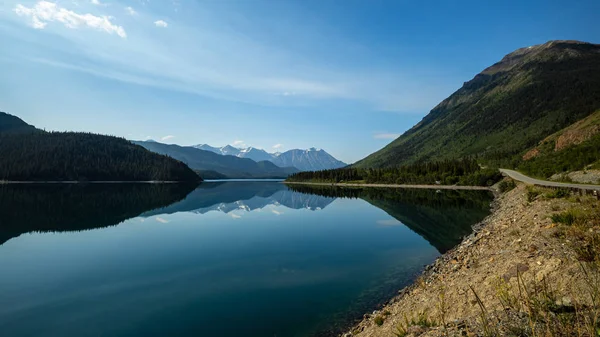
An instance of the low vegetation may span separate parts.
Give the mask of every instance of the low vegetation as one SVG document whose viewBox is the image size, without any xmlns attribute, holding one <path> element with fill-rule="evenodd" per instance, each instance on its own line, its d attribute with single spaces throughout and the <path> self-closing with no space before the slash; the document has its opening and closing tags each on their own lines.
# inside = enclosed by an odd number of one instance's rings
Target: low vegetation
<svg viewBox="0 0 600 337">
<path fill-rule="evenodd" d="M 549 149 L 542 152 L 542 155 L 523 162 L 518 166 L 519 170 L 528 175 L 544 178 L 548 178 L 554 174 L 559 173 L 581 170 L 600 161 L 600 134 L 599 134 L 586 141 L 569 147 L 560 151 L 553 151 L 554 143 L 550 142 L 547 146 Z"/>
<path fill-rule="evenodd" d="M 481 168 L 475 159 L 466 158 L 459 160 L 449 160 L 423 163 L 387 168 L 347 168 L 310 172 L 300 172 L 290 176 L 286 181 L 293 182 L 357 183 L 400 184 L 430 184 L 484 186 L 491 186 L 503 177 L 498 170 L 489 168 Z"/>
</svg>

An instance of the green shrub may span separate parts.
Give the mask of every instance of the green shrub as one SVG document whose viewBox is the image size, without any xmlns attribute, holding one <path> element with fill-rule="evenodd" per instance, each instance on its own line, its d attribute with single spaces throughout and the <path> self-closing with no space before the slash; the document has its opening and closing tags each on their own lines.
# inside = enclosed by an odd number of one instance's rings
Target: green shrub
<svg viewBox="0 0 600 337">
<path fill-rule="evenodd" d="M 574 224 L 577 219 L 577 216 L 573 210 L 569 210 L 564 212 L 552 215 L 551 218 L 553 222 L 558 223 L 564 224 L 569 226 Z"/>
<path fill-rule="evenodd" d="M 570 195 L 570 191 L 568 189 L 562 188 L 558 188 L 560 189 L 556 189 L 551 192 L 545 194 L 546 197 L 549 198 L 562 198 L 566 197 Z"/>
<path fill-rule="evenodd" d="M 510 179 L 506 180 L 503 180 L 498 186 L 500 192 L 503 193 L 507 192 L 515 188 L 516 186 L 516 184 L 514 180 Z"/>
</svg>

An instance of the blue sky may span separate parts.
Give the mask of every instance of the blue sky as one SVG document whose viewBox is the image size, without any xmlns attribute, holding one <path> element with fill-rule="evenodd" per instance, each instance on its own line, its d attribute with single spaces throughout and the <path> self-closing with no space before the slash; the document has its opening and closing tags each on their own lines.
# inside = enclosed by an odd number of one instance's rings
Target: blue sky
<svg viewBox="0 0 600 337">
<path fill-rule="evenodd" d="M 207 143 L 215 146 L 233 144 L 259 147 L 269 151 L 318 147 L 347 162 L 353 162 L 379 149 L 416 123 L 438 103 L 479 72 L 515 49 L 556 39 L 573 39 L 600 43 L 600 27 L 597 22 L 600 4 L 597 0 L 565 1 L 388 1 L 322 0 L 318 1 L 250 0 L 229 1 L 141 0 L 87 0 L 19 1 L 5 0 L 0 5 L 0 110 L 17 115 L 30 123 L 47 130 L 89 131 L 138 139 L 150 138 L 185 145 Z"/>
</svg>

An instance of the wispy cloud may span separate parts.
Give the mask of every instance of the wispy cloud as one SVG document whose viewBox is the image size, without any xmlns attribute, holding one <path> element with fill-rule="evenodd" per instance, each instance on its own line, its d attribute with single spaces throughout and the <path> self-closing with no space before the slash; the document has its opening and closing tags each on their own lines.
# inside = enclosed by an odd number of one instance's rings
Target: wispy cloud
<svg viewBox="0 0 600 337">
<path fill-rule="evenodd" d="M 132 7 L 128 6 L 129 7 L 125 7 L 125 10 L 128 15 L 134 16 L 138 14 Z"/>
<path fill-rule="evenodd" d="M 156 217 L 155 219 L 157 219 L 155 220 L 161 223 L 169 223 L 169 221 L 165 219 L 160 217 Z"/>
<path fill-rule="evenodd" d="M 14 12 L 20 16 L 27 17 L 31 19 L 30 25 L 36 29 L 44 29 L 49 22 L 59 22 L 69 29 L 88 28 L 112 34 L 116 34 L 123 38 L 127 37 L 126 33 L 123 27 L 113 24 L 110 17 L 106 16 L 97 16 L 90 14 L 79 14 L 61 7 L 54 3 L 46 1 L 39 1 L 32 7 L 27 7 L 19 4 L 14 8 Z"/>
<path fill-rule="evenodd" d="M 235 140 L 232 144 L 232 146 L 236 147 L 237 146 L 243 146 L 241 147 L 245 146 L 245 145 L 244 141 L 240 140 Z"/>
<path fill-rule="evenodd" d="M 242 217 L 243 216 L 239 215 L 231 213 L 230 216 L 234 219 L 238 219 Z"/>
<path fill-rule="evenodd" d="M 373 135 L 374 140 L 375 139 L 383 139 L 392 140 L 397 138 L 401 135 L 400 134 L 394 133 L 377 133 Z"/>
<path fill-rule="evenodd" d="M 170 140 L 176 137 L 173 135 L 168 135 L 163 137 L 162 136 L 161 140 L 164 141 Z"/>
<path fill-rule="evenodd" d="M 49 52 L 38 56 L 47 60 L 46 64 L 117 81 L 190 93 L 215 99 L 272 106 L 320 106 L 322 100 L 333 102 L 340 100 L 358 102 L 376 110 L 422 112 L 441 99 L 440 92 L 425 75 L 411 69 L 374 69 L 371 64 L 350 68 L 323 63 L 318 52 L 305 58 L 302 54 L 270 42 L 269 37 L 237 31 L 230 23 L 236 19 L 230 12 L 212 13 L 213 9 L 188 2 L 185 7 L 201 19 L 190 21 L 181 16 L 169 20 L 165 18 L 154 21 L 154 26 L 170 30 L 164 34 L 156 34 L 155 30 L 134 21 L 132 16 L 161 18 L 165 10 L 156 2 L 140 1 L 138 11 L 130 7 L 110 5 L 101 9 L 106 15 L 76 13 L 63 7 L 69 2 L 39 1 L 30 8 L 19 4 L 14 10 L 18 15 L 30 17 L 29 25 L 41 30 L 53 21 L 62 23 L 70 28 L 86 27 L 129 38 L 126 44 L 116 39 L 82 37 L 60 29 L 51 32 L 61 38 L 58 43 L 52 45 L 52 51 L 60 51 L 75 56 L 67 61 Z M 303 41 L 313 41 L 318 46 L 323 45 L 323 37 L 299 30 L 287 32 Z M 328 35 L 327 44 L 335 44 L 340 54 L 354 50 L 354 46 Z M 86 11 L 100 10 L 99 6 L 93 6 Z M 5 19 L 0 11 L 0 20 Z M 177 24 L 171 20 L 182 20 Z M 298 63 L 299 67 L 289 67 Z"/>
<path fill-rule="evenodd" d="M 108 5 L 108 4 L 100 2 L 99 0 L 92 0 L 90 1 L 93 5 L 100 6 L 104 6 L 104 7 Z"/>
<path fill-rule="evenodd" d="M 168 27 L 168 23 L 162 20 L 158 20 L 153 23 L 158 27 L 164 28 Z"/>
<path fill-rule="evenodd" d="M 281 144 L 276 144 L 271 147 L 274 149 L 279 149 L 283 147 L 283 145 Z"/>
<path fill-rule="evenodd" d="M 272 213 L 276 215 L 281 215 L 285 213 L 278 211 L 274 209 L 273 208 Z"/>
</svg>

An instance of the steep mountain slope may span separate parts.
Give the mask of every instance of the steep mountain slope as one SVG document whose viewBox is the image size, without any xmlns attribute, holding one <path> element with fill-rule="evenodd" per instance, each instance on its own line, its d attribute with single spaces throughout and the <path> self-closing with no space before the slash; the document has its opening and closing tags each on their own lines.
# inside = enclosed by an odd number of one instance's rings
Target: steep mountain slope
<svg viewBox="0 0 600 337">
<path fill-rule="evenodd" d="M 589 115 L 600 107 L 600 45 L 573 41 L 552 41 L 544 44 L 520 49 L 504 57 L 501 61 L 486 69 L 437 106 L 419 123 L 387 146 L 356 163 L 356 167 L 387 167 L 417 162 L 480 155 L 482 160 L 495 161 L 521 157 L 528 150 L 547 136 Z"/>
<path fill-rule="evenodd" d="M 348 165 L 338 160 L 323 150 L 312 148 L 307 150 L 298 150 L 298 149 L 286 151 L 275 158 L 273 162 L 279 166 L 292 166 L 297 168 L 301 171 L 315 171 L 340 168 Z"/>
<path fill-rule="evenodd" d="M 302 171 L 310 171 L 332 169 L 340 168 L 348 165 L 336 159 L 324 150 L 312 148 L 307 150 L 295 149 L 289 150 L 283 153 L 269 153 L 264 150 L 251 147 L 245 148 L 236 148 L 230 145 L 221 148 L 215 147 L 205 144 L 194 145 L 194 148 L 204 150 L 223 155 L 232 155 L 241 158 L 246 158 L 251 159 L 257 162 L 262 161 L 269 161 L 281 167 L 294 167 Z"/>
<path fill-rule="evenodd" d="M 28 125 L 16 117 L 3 114 L 0 121 L 0 136 L 0 180 L 25 181 L 148 181 L 152 180 L 169 181 L 201 181 L 201 178 L 183 163 L 168 157 L 152 153 L 122 138 L 86 133 L 64 132 L 45 132 Z"/>
<path fill-rule="evenodd" d="M 154 142 L 144 141 L 134 141 L 134 143 L 142 146 L 150 151 L 170 156 L 187 164 L 193 169 L 201 171 L 212 171 L 217 172 L 231 178 L 286 178 L 289 174 L 297 172 L 297 169 L 289 167 L 279 167 L 270 162 L 264 161 L 258 163 L 250 159 L 236 157 L 229 155 L 222 155 L 192 147 L 184 147 L 176 145 L 171 145 Z"/>
</svg>

